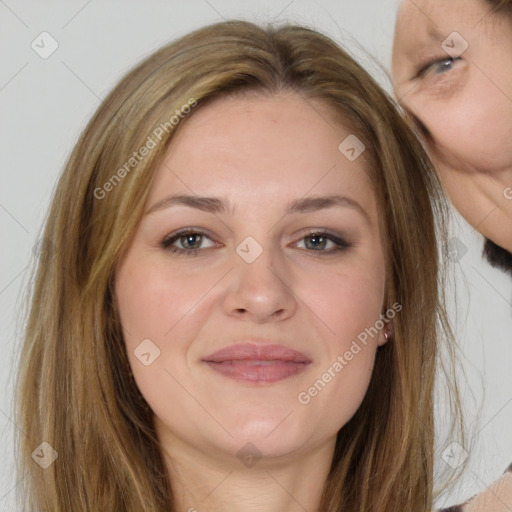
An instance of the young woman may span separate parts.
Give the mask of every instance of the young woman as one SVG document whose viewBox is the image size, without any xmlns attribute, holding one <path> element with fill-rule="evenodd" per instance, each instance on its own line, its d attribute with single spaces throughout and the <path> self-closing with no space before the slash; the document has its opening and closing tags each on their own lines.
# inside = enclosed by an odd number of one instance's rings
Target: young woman
<svg viewBox="0 0 512 512">
<path fill-rule="evenodd" d="M 27 507 L 41 512 L 233 510 L 363 512 L 430 511 L 432 505 L 434 452 L 433 388 L 440 343 L 448 334 L 441 300 L 436 220 L 442 237 L 444 204 L 430 161 L 388 97 L 358 64 L 330 39 L 302 26 L 262 27 L 235 21 L 204 27 L 160 49 L 124 77 L 95 114 L 79 140 L 60 179 L 46 224 L 41 257 L 35 278 L 21 365 L 19 388 L 20 470 L 25 476 Z"/>
<path fill-rule="evenodd" d="M 471 225 L 486 237 L 485 254 L 491 263 L 512 274 L 512 5 L 512 0 L 454 0 L 447 2 L 440 0 L 423 0 L 412 2 L 407 0 L 402 3 L 397 20 L 393 53 L 393 78 L 396 95 L 423 135 L 431 151 L 441 179 L 455 206 Z M 501 480 L 464 506 L 456 507 L 449 510 L 505 512 L 512 509 L 512 482 L 511 465 Z"/>
</svg>

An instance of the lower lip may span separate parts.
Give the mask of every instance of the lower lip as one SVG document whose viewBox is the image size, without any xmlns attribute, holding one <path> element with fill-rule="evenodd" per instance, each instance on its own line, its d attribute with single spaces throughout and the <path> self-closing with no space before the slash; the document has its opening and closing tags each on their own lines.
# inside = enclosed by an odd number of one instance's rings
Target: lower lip
<svg viewBox="0 0 512 512">
<path fill-rule="evenodd" d="M 238 381 L 269 383 L 276 382 L 298 374 L 305 370 L 309 362 L 300 363 L 285 361 L 263 361 L 255 362 L 257 361 L 235 360 L 237 361 L 211 362 L 205 361 L 212 369 L 228 377 Z"/>
</svg>

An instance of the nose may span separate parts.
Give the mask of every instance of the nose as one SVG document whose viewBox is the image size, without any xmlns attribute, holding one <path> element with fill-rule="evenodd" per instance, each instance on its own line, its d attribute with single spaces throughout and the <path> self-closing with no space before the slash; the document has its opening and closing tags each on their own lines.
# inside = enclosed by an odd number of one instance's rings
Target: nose
<svg viewBox="0 0 512 512">
<path fill-rule="evenodd" d="M 285 264 L 281 259 L 277 267 L 277 258 L 270 249 L 264 249 L 260 256 L 254 261 L 250 263 L 246 262 L 235 253 L 235 268 L 229 274 L 230 278 L 223 302 L 223 307 L 226 314 L 232 317 L 250 320 L 256 323 L 263 323 L 277 321 L 282 321 L 293 316 L 297 309 L 297 298 L 294 293 L 291 273 L 286 271 Z"/>
</svg>

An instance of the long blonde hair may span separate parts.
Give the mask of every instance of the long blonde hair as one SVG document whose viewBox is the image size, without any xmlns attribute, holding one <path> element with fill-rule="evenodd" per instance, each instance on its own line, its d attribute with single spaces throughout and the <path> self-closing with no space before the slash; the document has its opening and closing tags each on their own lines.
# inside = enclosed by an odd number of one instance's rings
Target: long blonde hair
<svg viewBox="0 0 512 512">
<path fill-rule="evenodd" d="M 321 510 L 331 512 L 422 512 L 432 509 L 434 442 L 433 392 L 438 344 L 446 327 L 438 280 L 439 258 L 435 219 L 443 220 L 444 205 L 438 181 L 425 151 L 400 116 L 390 98 L 352 58 L 329 38 L 302 26 L 260 27 L 243 21 L 228 21 L 202 28 L 158 50 L 125 76 L 101 105 L 79 139 L 60 178 L 46 222 L 40 256 L 34 279 L 19 372 L 17 420 L 25 434 L 19 438 L 19 472 L 26 477 L 21 499 L 39 512 L 134 511 L 160 512 L 173 510 L 171 487 L 152 422 L 152 415 L 131 374 L 113 293 L 113 282 L 117 260 L 136 230 L 150 185 L 170 140 L 193 113 L 213 97 L 247 91 L 270 94 L 283 90 L 297 91 L 306 101 L 313 99 L 323 101 L 366 146 L 367 168 L 378 199 L 387 265 L 387 304 L 400 303 L 403 309 L 394 319 L 394 338 L 378 351 L 370 387 L 356 415 L 339 431 L 331 469 L 323 491 Z M 32 461 L 32 451 L 44 441 L 59 455 L 45 470 Z M 134 163 L 129 160 L 161 126 L 159 143 Z"/>
</svg>

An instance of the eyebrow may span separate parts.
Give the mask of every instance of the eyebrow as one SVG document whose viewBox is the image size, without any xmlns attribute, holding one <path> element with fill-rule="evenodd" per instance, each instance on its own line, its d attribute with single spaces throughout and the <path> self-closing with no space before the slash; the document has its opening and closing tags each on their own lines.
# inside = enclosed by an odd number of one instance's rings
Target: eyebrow
<svg viewBox="0 0 512 512">
<path fill-rule="evenodd" d="M 417 39 L 418 46 L 420 49 L 426 47 L 430 47 L 434 44 L 439 45 L 440 52 L 444 51 L 443 50 L 441 43 L 447 39 L 447 35 L 442 32 L 436 28 L 430 27 L 426 34 L 423 35 Z M 445 54 L 449 57 L 448 53 Z"/>
<path fill-rule="evenodd" d="M 406 46 L 402 51 L 403 54 L 411 60 L 416 60 L 418 56 L 418 52 L 420 52 L 431 49 L 434 44 L 439 44 L 440 52 L 442 48 L 439 43 L 446 39 L 446 35 L 441 33 L 437 28 L 431 26 L 428 30 L 416 36 L 412 42 L 409 38 Z M 448 58 L 450 56 L 446 54 Z"/>
<path fill-rule="evenodd" d="M 187 195 L 173 195 L 164 198 L 156 203 L 147 210 L 146 215 L 149 215 L 167 208 L 178 205 L 184 206 L 215 214 L 223 213 L 233 215 L 234 209 L 232 205 L 229 201 L 214 197 L 207 197 Z M 370 217 L 364 208 L 356 201 L 350 197 L 339 195 L 330 195 L 326 196 L 322 196 L 302 198 L 292 201 L 287 205 L 285 215 L 296 213 L 306 213 L 336 207 L 348 207 L 358 212 L 364 216 L 367 221 L 371 224 Z"/>
</svg>

